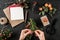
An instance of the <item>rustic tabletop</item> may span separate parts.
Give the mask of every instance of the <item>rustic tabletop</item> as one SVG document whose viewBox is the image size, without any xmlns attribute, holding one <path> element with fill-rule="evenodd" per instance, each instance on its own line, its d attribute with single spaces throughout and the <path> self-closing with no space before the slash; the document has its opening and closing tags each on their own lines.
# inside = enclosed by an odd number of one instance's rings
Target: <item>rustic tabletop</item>
<svg viewBox="0 0 60 40">
<path fill-rule="evenodd" d="M 36 23 L 39 25 L 40 25 L 39 21 L 40 23 L 39 18 L 40 17 L 37 12 L 38 10 L 37 11 L 38 7 L 38 6 L 42 6 L 44 3 L 49 2 L 52 4 L 53 4 L 54 7 L 57 8 L 57 11 L 53 18 L 57 19 L 57 22 L 54 24 L 55 30 L 56 31 L 55 34 L 52 35 L 47 33 L 48 32 L 45 32 L 46 40 L 48 39 L 49 40 L 60 40 L 60 0 L 31 0 L 30 3 L 32 4 L 33 1 L 37 1 L 38 3 L 33 12 L 31 10 L 32 8 L 29 9 L 28 19 L 31 18 L 35 19 Z M 11 26 L 9 23 L 6 25 L 4 25 L 8 27 L 6 28 L 11 28 L 13 33 L 11 38 L 6 39 L 9 40 L 18 40 L 20 35 L 21 30 L 24 29 L 26 24 L 24 22 L 20 24 L 13 28 Z M 3 9 L 10 5 L 11 4 L 7 4 L 5 3 L 10 3 L 16 1 L 14 0 L 0 0 L 0 19 L 2 17 L 6 17 L 3 11 Z M 2 25 L 0 25 L 0 28 L 2 28 Z M 32 40 L 34 39 L 33 37 Z M 31 4 L 31 6 L 32 6 L 32 5 Z"/>
</svg>

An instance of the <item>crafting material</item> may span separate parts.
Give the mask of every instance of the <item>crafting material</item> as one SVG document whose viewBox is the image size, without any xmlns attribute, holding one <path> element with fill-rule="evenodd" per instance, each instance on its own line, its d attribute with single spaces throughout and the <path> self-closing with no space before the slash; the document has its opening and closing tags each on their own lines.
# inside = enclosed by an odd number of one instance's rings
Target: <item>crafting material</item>
<svg viewBox="0 0 60 40">
<path fill-rule="evenodd" d="M 24 19 L 18 20 L 11 20 L 11 17 L 9 7 L 15 5 L 16 7 L 16 4 L 13 4 L 7 7 L 8 8 L 3 9 L 4 13 L 8 19 L 10 24 L 11 24 L 12 27 L 14 27 L 23 22 L 24 22 Z"/>
<path fill-rule="evenodd" d="M 25 24 L 27 22 L 28 10 L 26 10 L 25 17 Z"/>
<path fill-rule="evenodd" d="M 0 24 L 3 25 L 7 23 L 7 18 L 3 17 L 1 18 L 0 19 Z"/>
<path fill-rule="evenodd" d="M 47 16 L 43 16 L 40 18 L 43 24 L 43 26 L 46 26 L 50 24 L 49 20 L 48 20 Z"/>
<path fill-rule="evenodd" d="M 19 20 L 24 19 L 23 8 L 21 7 L 10 7 L 10 8 L 11 20 Z"/>
</svg>

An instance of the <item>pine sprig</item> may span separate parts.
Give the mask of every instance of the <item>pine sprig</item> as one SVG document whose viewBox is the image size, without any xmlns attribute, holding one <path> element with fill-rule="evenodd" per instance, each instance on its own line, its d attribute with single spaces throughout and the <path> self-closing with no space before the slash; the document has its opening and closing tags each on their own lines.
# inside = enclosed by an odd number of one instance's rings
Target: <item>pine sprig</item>
<svg viewBox="0 0 60 40">
<path fill-rule="evenodd" d="M 32 30 L 33 32 L 39 28 L 37 27 L 36 24 L 34 20 L 30 18 L 30 26 L 28 28 Z M 31 40 L 31 39 L 33 35 L 28 35 L 26 38 L 26 40 Z"/>
<path fill-rule="evenodd" d="M 38 29 L 34 20 L 30 18 L 30 28 L 33 32 L 34 31 Z"/>
</svg>

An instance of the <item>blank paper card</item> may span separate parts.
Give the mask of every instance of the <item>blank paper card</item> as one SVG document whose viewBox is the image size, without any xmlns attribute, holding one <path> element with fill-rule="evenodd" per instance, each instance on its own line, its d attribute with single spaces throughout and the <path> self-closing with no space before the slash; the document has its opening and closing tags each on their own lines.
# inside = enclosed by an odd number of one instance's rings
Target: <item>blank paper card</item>
<svg viewBox="0 0 60 40">
<path fill-rule="evenodd" d="M 11 20 L 19 20 L 24 19 L 23 8 L 21 7 L 10 7 L 10 8 Z"/>
</svg>

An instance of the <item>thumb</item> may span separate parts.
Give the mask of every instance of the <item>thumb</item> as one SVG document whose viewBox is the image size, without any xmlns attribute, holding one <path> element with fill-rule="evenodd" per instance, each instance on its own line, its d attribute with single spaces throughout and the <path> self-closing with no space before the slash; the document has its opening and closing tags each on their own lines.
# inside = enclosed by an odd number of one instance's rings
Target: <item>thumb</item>
<svg viewBox="0 0 60 40">
<path fill-rule="evenodd" d="M 36 36 L 38 36 L 39 38 L 39 34 L 36 30 L 35 32 Z"/>
<path fill-rule="evenodd" d="M 26 36 L 30 34 L 32 34 L 32 32 L 30 31 L 24 34 L 26 35 Z"/>
</svg>

